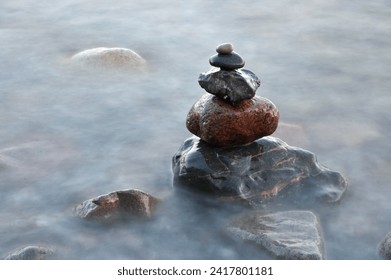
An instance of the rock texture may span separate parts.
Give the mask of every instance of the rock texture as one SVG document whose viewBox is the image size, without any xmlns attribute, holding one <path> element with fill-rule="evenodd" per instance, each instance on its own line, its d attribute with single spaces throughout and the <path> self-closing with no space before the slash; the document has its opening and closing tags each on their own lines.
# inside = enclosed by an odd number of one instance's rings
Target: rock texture
<svg viewBox="0 0 391 280">
<path fill-rule="evenodd" d="M 250 207 L 272 211 L 313 209 L 321 203 L 328 204 L 339 202 L 346 189 L 348 184 L 340 173 L 333 171 L 318 163 L 314 154 L 308 151 L 290 146 L 281 140 L 270 136 L 277 128 L 279 120 L 279 111 L 270 100 L 255 95 L 261 81 L 253 72 L 243 69 L 244 61 L 235 51 L 231 43 L 223 43 L 216 48 L 217 54 L 210 57 L 209 62 L 214 68 L 199 75 L 198 84 L 209 93 L 204 95 L 191 107 L 186 120 L 186 127 L 194 136 L 186 140 L 171 160 L 174 176 L 173 185 L 184 198 L 195 197 L 195 200 L 213 208 L 222 208 L 237 209 L 243 205 L 231 202 L 238 201 Z M 278 258 L 287 259 L 323 259 L 323 242 L 319 231 L 317 217 L 310 211 L 288 211 L 265 215 L 261 213 L 247 214 L 235 220 L 227 228 L 232 235 L 247 241 L 253 241 L 261 245 Z"/>
<path fill-rule="evenodd" d="M 192 137 L 186 140 L 173 158 L 172 166 L 174 175 L 174 187 L 199 192 L 205 192 L 226 200 L 241 200 L 253 206 L 259 206 L 269 202 L 277 200 L 303 207 L 316 204 L 320 202 L 333 203 L 340 200 L 347 187 L 346 180 L 337 172 L 332 171 L 318 163 L 314 154 L 302 149 L 289 146 L 280 139 L 268 136 L 244 146 L 229 148 L 214 148 L 197 137 Z"/>
<path fill-rule="evenodd" d="M 234 49 L 232 44 L 230 43 L 223 43 L 216 47 L 216 52 L 218 53 L 209 58 L 209 63 L 213 66 L 221 68 L 223 70 L 233 70 L 241 68 L 245 65 L 245 62 L 241 56 L 233 51 Z"/>
<path fill-rule="evenodd" d="M 279 113 L 274 104 L 266 98 L 256 97 L 242 101 L 234 106 L 226 102 L 221 99 L 209 94 L 204 94 L 193 106 L 190 110 L 187 117 L 186 124 L 189 131 L 202 139 L 206 142 L 213 146 L 219 147 L 234 146 L 246 144 L 264 136 L 272 134 L 276 129 L 278 125 Z"/>
<path fill-rule="evenodd" d="M 255 96 L 256 91 L 261 82 L 257 76 L 249 70 L 239 69 L 244 66 L 244 60 L 237 54 L 233 50 L 233 45 L 229 43 L 224 43 L 216 47 L 217 54 L 212 56 L 209 60 L 210 64 L 215 67 L 205 73 L 200 73 L 198 81 L 200 86 L 211 94 L 205 94 L 193 105 L 188 114 L 186 124 L 189 131 L 210 145 L 216 147 L 231 147 L 248 144 L 259 138 L 270 135 L 275 131 L 278 125 L 279 117 L 279 112 L 275 105 L 269 100 L 265 98 Z"/>
<path fill-rule="evenodd" d="M 87 200 L 75 207 L 75 214 L 83 219 L 94 220 L 102 222 L 112 222 L 121 219 L 140 217 L 143 218 L 151 218 L 160 200 L 142 191 L 135 189 L 126 190 L 118 191 L 107 194 L 91 199 Z"/>
<path fill-rule="evenodd" d="M 240 55 L 232 51 L 232 52 L 227 54 L 225 53 L 219 53 L 212 56 L 209 60 L 210 65 L 221 68 L 221 69 L 226 70 L 233 70 L 241 68 L 245 65 L 245 62 Z"/>
<path fill-rule="evenodd" d="M 89 49 L 78 53 L 73 56 L 70 60 L 76 65 L 86 67 L 94 69 L 121 69 L 119 70 L 127 69 L 138 70 L 143 69 L 146 65 L 146 61 L 138 54 L 132 50 L 125 48 L 113 48 L 99 47 L 97 48 Z"/>
<path fill-rule="evenodd" d="M 245 214 L 237 218 L 226 227 L 229 234 L 237 238 L 248 241 L 253 241 L 269 251 L 280 259 L 309 260 L 316 260 L 323 259 L 323 242 L 317 218 L 311 211 L 285 211 L 264 215 L 260 212 Z"/>
<path fill-rule="evenodd" d="M 391 260 L 391 232 L 389 232 L 385 237 L 381 243 L 379 245 L 379 252 L 380 256 L 386 260 Z"/>
<path fill-rule="evenodd" d="M 220 54 L 229 54 L 233 52 L 234 48 L 232 44 L 230 43 L 223 43 L 216 47 L 216 52 Z"/>
<path fill-rule="evenodd" d="M 39 246 L 29 246 L 14 252 L 5 257 L 5 260 L 43 260 L 48 259 L 54 254 L 54 250 L 50 248 Z"/>
<path fill-rule="evenodd" d="M 257 89 L 261 83 L 258 77 L 254 73 L 249 70 L 243 69 L 231 71 L 220 70 L 219 68 L 213 68 L 205 73 L 200 73 L 198 80 L 200 86 L 208 92 L 224 100 L 232 103 L 236 103 L 241 100 L 250 99 L 254 96 Z"/>
</svg>

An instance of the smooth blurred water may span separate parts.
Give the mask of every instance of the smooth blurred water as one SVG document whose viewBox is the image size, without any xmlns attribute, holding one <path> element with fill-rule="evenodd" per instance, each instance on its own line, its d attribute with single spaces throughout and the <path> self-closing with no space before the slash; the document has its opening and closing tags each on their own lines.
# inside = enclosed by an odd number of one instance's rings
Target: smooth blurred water
<svg viewBox="0 0 391 280">
<path fill-rule="evenodd" d="M 0 185 L 1 199 L 0 222 L 0 256 L 25 245 L 40 244 L 57 247 L 61 258 L 76 259 L 116 259 L 155 258 L 160 259 L 265 258 L 253 245 L 239 249 L 222 239 L 218 232 L 208 233 L 208 226 L 224 224 L 225 216 L 217 210 L 210 210 L 207 216 L 197 215 L 197 207 L 191 210 L 171 198 L 172 188 L 171 157 L 190 134 L 185 127 L 185 118 L 190 107 L 204 92 L 197 84 L 198 74 L 209 69 L 208 59 L 221 42 L 231 42 L 246 61 L 246 66 L 260 77 L 262 84 L 257 93 L 272 100 L 280 110 L 282 123 L 275 134 L 289 144 L 304 148 L 316 153 L 320 162 L 345 175 L 349 182 L 349 190 L 339 205 L 320 210 L 328 259 L 378 259 L 376 245 L 391 229 L 390 178 L 391 70 L 391 3 L 385 0 L 365 1 L 288 1 L 136 1 L 46 1 L 17 0 L 0 2 Z M 147 223 L 109 227 L 87 226 L 71 216 L 72 206 L 92 197 L 117 190 L 132 187 L 141 189 L 178 206 L 164 208 L 162 217 Z M 123 75 L 109 72 L 103 74 L 79 72 L 69 66 L 69 58 L 78 51 L 101 46 L 131 48 L 145 58 L 150 65 L 148 73 Z"/>
</svg>

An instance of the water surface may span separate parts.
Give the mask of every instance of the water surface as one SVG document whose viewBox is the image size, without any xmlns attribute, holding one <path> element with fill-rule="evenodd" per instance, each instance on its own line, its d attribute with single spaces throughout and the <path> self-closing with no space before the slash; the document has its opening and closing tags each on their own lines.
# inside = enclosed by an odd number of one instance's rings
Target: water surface
<svg viewBox="0 0 391 280">
<path fill-rule="evenodd" d="M 369 1 L 250 1 L 115 1 L 44 1 L 19 0 L 0 2 L 0 176 L 1 206 L 0 217 L 0 256 L 26 245 L 39 244 L 57 247 L 62 259 L 118 259 L 155 258 L 159 259 L 268 258 L 254 247 L 237 248 L 221 237 L 218 232 L 210 233 L 207 226 L 224 224 L 226 215 L 218 210 L 208 210 L 207 215 L 199 215 L 197 205 L 192 208 L 172 199 L 171 157 L 190 134 L 185 127 L 185 117 L 191 106 L 204 92 L 197 84 L 198 74 L 209 69 L 208 59 L 220 43 L 230 41 L 246 61 L 246 68 L 257 74 L 263 83 L 257 93 L 272 100 L 281 112 L 281 124 L 275 135 L 290 144 L 304 148 L 316 153 L 320 162 L 344 174 L 349 182 L 349 189 L 339 206 L 320 210 L 328 259 L 377 259 L 376 245 L 391 230 L 390 143 L 391 37 L 391 4 L 381 0 Z M 164 214 L 154 222 L 110 227 L 87 226 L 71 216 L 72 207 L 84 200 L 105 193 L 124 188 L 139 188 L 176 205 L 162 209 Z M 81 73 L 69 66 L 69 57 L 80 51 L 99 46 L 132 48 L 147 60 L 150 67 L 146 74 L 119 75 L 109 71 L 102 73 Z"/>
</svg>

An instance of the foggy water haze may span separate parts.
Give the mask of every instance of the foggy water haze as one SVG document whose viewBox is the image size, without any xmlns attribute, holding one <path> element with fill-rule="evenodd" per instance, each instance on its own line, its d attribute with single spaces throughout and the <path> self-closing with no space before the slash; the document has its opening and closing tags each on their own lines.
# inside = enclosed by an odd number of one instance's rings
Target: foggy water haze
<svg viewBox="0 0 391 280">
<path fill-rule="evenodd" d="M 0 2 L 0 189 L 2 205 L 0 213 L 0 257 L 23 246 L 35 244 L 56 247 L 60 259 L 253 259 L 272 258 L 268 254 L 249 244 L 238 245 L 218 231 L 230 217 L 240 211 L 229 207 L 204 208 L 196 202 L 185 202 L 173 196 L 171 158 L 190 134 L 185 128 L 185 119 L 190 108 L 205 91 L 197 84 L 198 74 L 211 69 L 208 60 L 220 43 L 230 42 L 246 62 L 245 68 L 255 73 L 262 82 L 257 94 L 273 101 L 280 110 L 280 125 L 274 135 L 291 145 L 306 149 L 316 154 L 319 162 L 343 174 L 348 181 L 349 188 L 339 204 L 313 210 L 320 217 L 325 241 L 326 257 L 330 259 L 379 259 L 376 246 L 391 229 L 390 203 L 391 121 L 390 104 L 391 74 L 391 6 L 388 1 L 261 1 L 114 1 L 46 1 L 17 0 Z M 137 188 L 162 199 L 164 206 L 154 220 L 109 227 L 87 224 L 72 216 L 72 208 L 82 201 L 105 193 L 128 188 Z M 81 70 L 72 66 L 71 57 L 78 52 L 95 47 L 120 47 L 132 49 L 148 62 L 148 70 L 140 72 L 120 73 L 115 71 Z"/>
</svg>

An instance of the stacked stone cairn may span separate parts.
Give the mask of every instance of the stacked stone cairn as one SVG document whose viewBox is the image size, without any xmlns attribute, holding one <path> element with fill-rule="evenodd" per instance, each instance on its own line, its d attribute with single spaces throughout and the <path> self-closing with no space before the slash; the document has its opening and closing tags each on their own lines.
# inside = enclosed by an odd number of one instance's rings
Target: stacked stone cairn
<svg viewBox="0 0 391 280">
<path fill-rule="evenodd" d="M 279 118 L 279 113 L 275 105 L 269 100 L 255 95 L 257 89 L 261 83 L 258 77 L 252 72 L 242 68 L 245 63 L 241 56 L 233 51 L 233 45 L 229 43 L 225 43 L 220 45 L 216 48 L 217 54 L 210 57 L 209 62 L 213 67 L 208 72 L 200 74 L 198 81 L 200 86 L 208 92 L 201 97 L 192 107 L 187 117 L 186 125 L 189 131 L 199 137 L 204 141 L 214 147 L 231 147 L 250 143 L 257 139 L 271 134 L 277 129 Z"/>
<path fill-rule="evenodd" d="M 290 146 L 282 140 L 270 135 L 278 128 L 279 113 L 276 107 L 270 100 L 255 95 L 257 89 L 260 85 L 260 80 L 253 72 L 243 69 L 244 61 L 233 49 L 232 44 L 226 43 L 218 46 L 215 54 L 209 60 L 213 68 L 207 72 L 200 74 L 198 81 L 201 87 L 207 91 L 192 107 L 187 116 L 186 125 L 189 131 L 195 135 L 186 140 L 173 157 L 172 166 L 174 176 L 173 186 L 188 198 L 189 194 L 200 194 L 195 196 L 214 208 L 218 205 L 229 205 L 236 202 L 252 209 L 233 219 L 226 227 L 226 233 L 235 240 L 255 243 L 278 258 L 287 259 L 323 259 L 324 255 L 322 235 L 317 215 L 310 211 L 321 204 L 332 205 L 339 201 L 347 189 L 347 182 L 341 174 L 331 170 L 317 162 L 316 156 L 310 151 Z"/>
<path fill-rule="evenodd" d="M 255 95 L 257 89 L 260 85 L 260 80 L 253 72 L 243 69 L 245 62 L 233 49 L 232 43 L 223 43 L 216 48 L 217 53 L 208 59 L 213 69 L 199 75 L 198 81 L 201 87 L 207 91 L 192 107 L 187 116 L 186 125 L 189 131 L 195 135 L 186 140 L 173 157 L 172 165 L 174 176 L 173 184 L 176 189 L 183 189 L 210 194 L 224 200 L 239 200 L 257 207 L 276 200 L 285 200 L 288 204 L 292 203 L 301 208 L 305 205 L 316 204 L 320 202 L 333 203 L 339 201 L 347 186 L 346 180 L 339 174 L 318 163 L 314 154 L 306 150 L 290 146 L 280 139 L 270 136 L 277 128 L 279 120 L 279 111 L 270 100 Z"/>
</svg>

